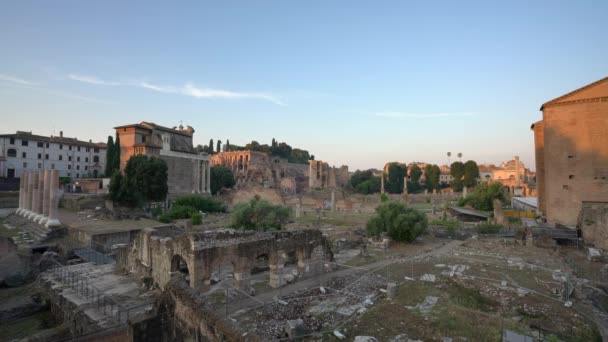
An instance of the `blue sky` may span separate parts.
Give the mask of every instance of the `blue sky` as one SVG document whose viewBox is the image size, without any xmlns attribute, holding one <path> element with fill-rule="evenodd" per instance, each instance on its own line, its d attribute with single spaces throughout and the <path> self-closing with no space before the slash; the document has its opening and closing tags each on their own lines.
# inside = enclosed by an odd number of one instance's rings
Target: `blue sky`
<svg viewBox="0 0 608 342">
<path fill-rule="evenodd" d="M 0 3 L 0 112 L 3 133 L 27 129 L 39 134 L 63 134 L 104 142 L 114 126 L 149 120 L 166 126 L 191 125 L 196 129 L 195 143 L 206 144 L 211 138 L 242 145 L 252 140 L 268 143 L 274 138 L 308 150 L 319 159 L 356 168 L 382 167 L 386 161 L 447 163 L 446 151 L 462 152 L 465 159 L 497 163 L 519 154 L 526 165 L 534 166 L 533 137 L 529 124 L 541 119 L 540 104 L 608 75 L 608 1 L 305 1 L 178 2 L 130 1 L 5 1 Z"/>
</svg>

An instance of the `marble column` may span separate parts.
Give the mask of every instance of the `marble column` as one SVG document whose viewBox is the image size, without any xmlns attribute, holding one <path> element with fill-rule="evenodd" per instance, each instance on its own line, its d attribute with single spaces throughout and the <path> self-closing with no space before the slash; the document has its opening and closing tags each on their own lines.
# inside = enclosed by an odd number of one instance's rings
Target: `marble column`
<svg viewBox="0 0 608 342">
<path fill-rule="evenodd" d="M 39 173 L 37 172 L 32 172 L 30 176 L 31 192 L 31 203 L 30 214 L 26 217 L 29 219 L 33 219 L 37 216 L 38 200 L 39 199 L 38 194 L 39 196 L 38 189 L 38 179 Z"/>
<path fill-rule="evenodd" d="M 58 219 L 58 212 L 59 194 L 60 196 L 59 189 L 59 179 L 57 170 L 51 170 L 50 183 L 49 218 L 45 225 L 48 228 L 62 225 Z"/>
<path fill-rule="evenodd" d="M 34 219 L 35 222 L 39 222 L 43 217 L 43 213 L 44 185 L 44 171 L 40 171 L 39 173 L 38 171 L 38 182 L 37 180 L 38 188 L 37 205 L 35 210 L 37 214 Z"/>
<path fill-rule="evenodd" d="M 23 173 L 20 178 L 19 189 L 19 199 L 18 208 L 16 212 L 17 215 L 20 215 L 23 210 L 24 196 L 24 185 L 25 181 Z"/>
<path fill-rule="evenodd" d="M 44 183 L 43 188 L 43 192 L 42 217 L 39 222 L 43 226 L 48 220 L 50 204 L 50 187 L 51 171 L 47 170 L 43 172 Z"/>
<path fill-rule="evenodd" d="M 31 204 L 30 200 L 31 196 L 30 191 L 31 191 L 30 182 L 30 173 L 28 172 L 22 175 L 23 178 L 24 176 L 24 204 L 23 202 L 24 207 L 22 212 L 21 215 L 22 216 L 26 217 L 29 213 Z"/>
<path fill-rule="evenodd" d="M 207 194 L 211 194 L 210 181 L 210 161 L 206 161 L 205 166 L 206 180 L 205 184 Z"/>
</svg>

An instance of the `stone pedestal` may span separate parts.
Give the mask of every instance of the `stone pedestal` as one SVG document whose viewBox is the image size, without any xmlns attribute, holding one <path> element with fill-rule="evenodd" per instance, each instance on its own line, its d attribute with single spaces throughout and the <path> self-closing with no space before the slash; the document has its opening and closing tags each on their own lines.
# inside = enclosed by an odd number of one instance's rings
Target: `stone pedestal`
<svg viewBox="0 0 608 342">
<path fill-rule="evenodd" d="M 47 228 L 60 226 L 61 224 L 58 218 L 59 189 L 58 188 L 59 184 L 58 171 L 56 170 L 51 170 L 50 183 L 50 189 L 49 212 L 49 218 L 45 225 Z"/>
<path fill-rule="evenodd" d="M 398 288 L 396 283 L 388 283 L 387 286 L 387 297 L 388 299 L 392 299 L 396 297 L 398 292 Z"/>
</svg>

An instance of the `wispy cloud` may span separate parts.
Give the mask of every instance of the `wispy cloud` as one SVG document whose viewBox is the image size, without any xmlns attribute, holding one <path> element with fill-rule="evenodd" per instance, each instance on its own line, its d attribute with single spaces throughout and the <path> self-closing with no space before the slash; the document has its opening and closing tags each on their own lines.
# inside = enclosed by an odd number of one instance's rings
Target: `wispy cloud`
<svg viewBox="0 0 608 342">
<path fill-rule="evenodd" d="M 2 81 L 17 84 L 19 85 L 30 86 L 38 85 L 38 83 L 33 82 L 20 78 L 4 74 L 0 74 L 0 81 Z"/>
<path fill-rule="evenodd" d="M 394 112 L 376 112 L 375 116 L 391 118 L 402 118 L 425 119 L 442 118 L 451 117 L 463 117 L 474 116 L 476 113 L 416 113 Z"/>
<path fill-rule="evenodd" d="M 67 77 L 68 78 L 72 80 L 90 84 L 99 85 L 106 85 L 110 86 L 115 85 L 120 85 L 120 83 L 118 82 L 111 82 L 105 81 L 93 76 L 74 74 L 68 74 Z"/>
<path fill-rule="evenodd" d="M 187 83 L 183 86 L 178 87 L 174 86 L 157 85 L 144 81 L 106 81 L 94 76 L 74 74 L 68 74 L 67 77 L 72 80 L 88 84 L 110 86 L 121 86 L 136 87 L 158 92 L 169 94 L 175 94 L 198 98 L 213 98 L 236 99 L 255 99 L 268 101 L 281 106 L 287 105 L 277 97 L 271 94 L 254 92 L 240 92 L 218 89 L 199 87 L 191 83 Z"/>
</svg>

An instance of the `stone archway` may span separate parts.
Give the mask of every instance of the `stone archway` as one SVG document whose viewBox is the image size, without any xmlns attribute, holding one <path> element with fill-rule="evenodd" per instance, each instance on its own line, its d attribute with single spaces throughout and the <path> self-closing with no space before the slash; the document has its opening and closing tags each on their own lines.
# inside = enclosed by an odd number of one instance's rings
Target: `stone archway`
<svg viewBox="0 0 608 342">
<path fill-rule="evenodd" d="M 177 254 L 172 257 L 171 264 L 171 272 L 172 276 L 179 276 L 183 278 L 190 285 L 190 270 L 186 261 L 181 255 Z"/>
</svg>

